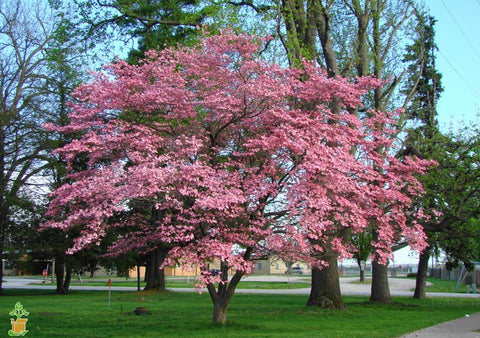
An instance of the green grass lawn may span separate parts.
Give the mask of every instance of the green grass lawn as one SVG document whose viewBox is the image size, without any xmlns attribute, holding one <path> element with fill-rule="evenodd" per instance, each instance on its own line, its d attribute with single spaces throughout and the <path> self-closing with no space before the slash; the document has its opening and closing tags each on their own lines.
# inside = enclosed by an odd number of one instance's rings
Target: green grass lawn
<svg viewBox="0 0 480 338">
<path fill-rule="evenodd" d="M 239 294 L 235 295 L 229 308 L 228 323 L 225 327 L 211 327 L 212 305 L 208 294 L 183 293 L 129 292 L 112 292 L 110 311 L 108 307 L 108 292 L 83 292 L 77 291 L 65 296 L 56 296 L 45 290 L 6 290 L 4 296 L 0 297 L 0 334 L 6 335 L 11 326 L 9 312 L 20 301 L 29 313 L 27 327 L 29 337 L 171 337 L 177 336 L 192 337 L 329 337 L 395 337 L 411 331 L 480 311 L 480 299 L 433 298 L 421 301 L 408 298 L 395 298 L 395 305 L 378 305 L 366 303 L 368 297 L 344 297 L 348 309 L 341 311 L 305 307 L 306 296 L 298 295 L 253 295 Z M 142 316 L 134 315 L 135 307 L 147 307 L 149 314 Z"/>
<path fill-rule="evenodd" d="M 311 283 L 305 282 L 263 282 L 243 281 L 238 284 L 238 289 L 288 289 L 309 288 Z M 197 280 L 178 280 L 166 279 L 166 288 L 194 288 Z M 107 286 L 107 281 L 103 281 L 86 279 L 82 282 L 74 281 L 70 284 L 73 286 Z M 112 288 L 117 287 L 137 287 L 137 282 L 132 280 L 126 280 L 112 280 Z M 145 286 L 145 282 L 141 282 L 141 289 Z M 56 285 L 51 283 L 42 284 L 39 285 Z"/>
<path fill-rule="evenodd" d="M 243 281 L 238 284 L 238 289 L 284 289 L 307 288 L 311 287 L 309 283 L 297 282 L 285 283 L 287 282 L 255 282 Z M 194 288 L 197 281 L 192 281 L 170 280 L 166 280 L 166 288 Z M 114 285 L 121 286 L 137 286 L 137 282 L 127 282 L 125 283 L 112 284 L 112 288 Z M 145 282 L 140 285 L 144 286 Z M 106 285 L 104 283 L 98 285 Z M 87 285 L 91 285 L 90 283 Z"/>
<path fill-rule="evenodd" d="M 429 292 L 450 293 L 454 293 L 455 291 L 455 287 L 457 283 L 457 281 L 451 280 L 445 280 L 437 278 L 427 278 L 428 283 L 429 282 L 433 284 L 429 286 L 428 285 L 426 291 Z M 461 293 L 466 293 L 466 286 L 462 283 L 459 287 L 458 291 L 456 292 Z M 416 279 L 413 277 L 407 277 L 410 279 Z M 414 291 L 414 289 L 411 290 Z"/>
</svg>

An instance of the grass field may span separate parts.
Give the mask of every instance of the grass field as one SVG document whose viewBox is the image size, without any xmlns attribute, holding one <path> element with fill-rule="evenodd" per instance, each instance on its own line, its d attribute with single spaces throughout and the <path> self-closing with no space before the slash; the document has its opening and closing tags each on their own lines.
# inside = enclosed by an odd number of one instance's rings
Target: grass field
<svg viewBox="0 0 480 338">
<path fill-rule="evenodd" d="M 427 278 L 428 283 L 429 282 L 433 284 L 429 286 L 427 286 L 426 292 L 431 292 L 454 293 L 457 282 L 453 280 L 444 280 L 437 278 Z M 466 293 L 466 287 L 462 282 L 457 291 L 459 293 Z"/>
<path fill-rule="evenodd" d="M 246 281 L 242 281 L 238 286 L 239 289 L 286 289 L 309 288 L 311 283 L 305 282 L 262 282 Z M 178 280 L 166 279 L 166 288 L 194 288 L 197 282 L 193 279 L 189 281 L 185 280 Z M 93 286 L 105 286 L 107 285 L 106 281 L 86 280 L 82 283 L 74 282 L 71 283 L 72 286 L 86 286 L 84 285 Z M 116 280 L 112 282 L 112 287 L 118 286 L 127 287 L 136 287 L 138 282 L 130 280 L 127 281 L 123 280 Z M 141 282 L 142 289 L 145 285 L 145 282 Z M 48 283 L 45 285 L 53 285 L 55 284 Z"/>
<path fill-rule="evenodd" d="M 421 301 L 408 298 L 395 298 L 395 304 L 389 305 L 367 304 L 367 297 L 344 297 L 347 307 L 346 311 L 328 310 L 305 307 L 306 296 L 298 295 L 253 295 L 239 294 L 235 295 L 229 309 L 226 327 L 212 327 L 211 323 L 212 305 L 208 294 L 199 295 L 194 293 L 112 292 L 110 311 L 108 307 L 108 293 L 96 291 L 86 292 L 74 292 L 65 296 L 56 296 L 45 290 L 4 290 L 6 295 L 0 298 L 0 335 L 6 335 L 11 326 L 8 312 L 13 309 L 16 302 L 21 302 L 26 310 L 30 312 L 27 325 L 28 336 L 35 337 L 172 337 L 176 336 L 191 337 L 382 337 L 395 337 L 408 332 L 472 313 L 480 311 L 480 299 L 433 298 Z M 135 307 L 147 307 L 148 315 L 138 316 L 134 314 Z"/>
</svg>

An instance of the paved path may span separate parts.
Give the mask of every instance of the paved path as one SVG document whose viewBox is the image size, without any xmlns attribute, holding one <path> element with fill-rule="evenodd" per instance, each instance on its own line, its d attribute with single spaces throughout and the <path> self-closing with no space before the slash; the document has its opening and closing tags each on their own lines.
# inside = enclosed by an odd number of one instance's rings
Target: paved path
<svg viewBox="0 0 480 338">
<path fill-rule="evenodd" d="M 12 277 L 4 277 L 3 287 L 7 289 L 55 289 L 55 286 L 48 285 L 46 286 L 41 284 L 43 280 Z M 359 279 L 356 277 L 351 277 L 347 278 L 340 278 L 340 284 L 342 295 L 366 296 L 370 295 L 371 284 L 352 283 Z M 415 287 L 415 280 L 411 279 L 397 278 L 389 278 L 390 291 L 392 296 L 402 296 L 409 297 L 413 296 L 413 291 L 409 291 Z M 274 289 L 270 290 L 260 289 L 237 289 L 235 293 L 258 294 L 310 294 L 310 286 L 305 288 L 295 289 Z M 288 282 L 294 282 L 305 281 L 305 277 L 291 276 L 293 277 L 273 275 L 274 276 L 248 276 L 243 278 L 244 281 L 265 281 Z M 427 297 L 450 297 L 473 298 L 480 298 L 480 294 L 450 293 L 427 293 Z M 99 290 L 108 290 L 108 286 L 89 286 L 71 286 L 70 290 Z M 137 291 L 136 287 L 114 287 L 112 289 L 118 291 Z M 197 292 L 194 288 L 172 288 L 171 291 L 186 292 Z"/>
<path fill-rule="evenodd" d="M 456 338 L 463 337 L 470 338 L 480 337 L 480 332 L 473 332 L 480 329 L 480 312 L 468 315 L 464 317 L 446 322 L 430 327 L 404 335 L 400 338 Z"/>
</svg>

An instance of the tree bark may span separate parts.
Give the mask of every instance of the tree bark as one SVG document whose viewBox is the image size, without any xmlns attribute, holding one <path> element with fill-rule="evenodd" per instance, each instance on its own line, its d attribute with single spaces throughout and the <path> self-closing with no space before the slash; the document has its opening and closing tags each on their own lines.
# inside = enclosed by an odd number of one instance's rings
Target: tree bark
<svg viewBox="0 0 480 338">
<path fill-rule="evenodd" d="M 1 241 L 0 246 L 0 296 L 4 295 L 3 294 L 3 278 L 4 274 L 3 265 L 3 241 Z"/>
<path fill-rule="evenodd" d="M 213 303 L 213 317 L 212 321 L 213 325 L 226 325 L 227 312 L 229 304 L 233 296 L 237 286 L 244 274 L 244 271 L 236 271 L 230 281 L 228 281 L 228 271 L 229 267 L 227 263 L 222 261 L 220 265 L 222 283 L 218 284 L 218 291 L 212 283 L 207 284 L 207 289 Z M 248 246 L 243 256 L 246 261 L 250 259 L 253 249 Z"/>
<path fill-rule="evenodd" d="M 153 290 L 166 291 L 166 287 L 164 269 L 160 269 L 160 267 L 166 257 L 169 250 L 161 247 L 159 247 L 149 253 L 147 260 L 145 276 L 146 281 L 146 285 L 144 290 Z"/>
<path fill-rule="evenodd" d="M 227 315 L 227 311 L 229 303 L 229 299 L 227 302 L 226 298 L 218 301 L 214 302 L 213 323 L 213 325 L 225 325 L 226 323 Z"/>
<path fill-rule="evenodd" d="M 4 249 L 5 237 L 6 227 L 5 225 L 6 223 L 3 216 L 0 216 L 0 268 L 0 296 L 3 295 L 3 287 L 4 267 L 3 261 L 4 257 L 3 251 Z M 0 205 L 0 212 L 2 212 L 3 211 Z"/>
<path fill-rule="evenodd" d="M 328 266 L 321 269 L 315 268 L 312 269 L 312 276 L 311 293 L 306 305 L 309 306 L 318 306 L 323 308 L 346 309 L 341 295 L 339 279 L 337 257 L 332 253 L 327 255 L 326 259 Z"/>
<path fill-rule="evenodd" d="M 430 248 L 426 248 L 420 255 L 419 259 L 415 290 L 413 298 L 420 299 L 426 299 L 426 282 L 428 270 L 428 263 L 430 256 Z"/>
<path fill-rule="evenodd" d="M 357 263 L 359 267 L 360 273 L 360 280 L 358 280 L 362 283 L 365 282 L 365 272 L 362 268 L 362 264 L 358 261 Z"/>
<path fill-rule="evenodd" d="M 389 287 L 388 278 L 388 266 L 380 264 L 376 259 L 372 263 L 372 277 L 371 292 L 370 301 L 377 303 L 392 303 Z"/>
<path fill-rule="evenodd" d="M 6 189 L 4 177 L 4 169 L 3 146 L 3 127 L 0 126 L 0 190 L 0 295 L 4 294 L 3 293 L 3 283 L 4 271 L 3 267 L 4 251 L 8 226 L 8 218 L 9 208 L 6 201 Z"/>
<path fill-rule="evenodd" d="M 66 271 L 65 278 L 63 282 L 63 287 L 65 291 L 66 294 L 69 290 L 70 285 L 72 276 L 72 268 L 68 265 L 70 264 L 66 264 Z"/>
<path fill-rule="evenodd" d="M 65 272 L 65 266 L 64 257 L 61 255 L 57 255 L 56 260 L 55 270 L 56 280 L 57 278 L 56 285 L 56 289 L 55 294 L 62 295 L 63 295 L 67 294 L 67 291 L 64 286 Z"/>
<path fill-rule="evenodd" d="M 228 306 L 234 294 L 236 288 L 241 279 L 245 272 L 237 271 L 233 276 L 229 283 L 228 280 L 228 266 L 223 262 L 221 263 L 222 279 L 226 282 L 220 283 L 217 291 L 213 284 L 208 284 L 207 287 L 208 290 L 213 303 L 213 317 L 212 321 L 213 325 L 225 325 L 226 323 Z"/>
</svg>

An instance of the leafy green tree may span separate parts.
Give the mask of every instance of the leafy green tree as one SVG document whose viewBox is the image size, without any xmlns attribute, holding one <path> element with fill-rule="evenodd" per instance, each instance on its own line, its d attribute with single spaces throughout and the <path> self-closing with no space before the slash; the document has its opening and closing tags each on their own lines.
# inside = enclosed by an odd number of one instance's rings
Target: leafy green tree
<svg viewBox="0 0 480 338">
<path fill-rule="evenodd" d="M 357 250 L 353 253 L 353 257 L 357 263 L 360 270 L 360 282 L 365 282 L 365 272 L 363 269 L 362 262 L 366 262 L 369 259 L 372 252 L 372 242 L 371 233 L 367 232 L 359 233 L 360 234 L 353 235 L 351 239 L 353 244 Z"/>
<path fill-rule="evenodd" d="M 460 262 L 471 271 L 473 267 L 472 261 L 479 260 L 480 211 L 480 129 L 476 127 L 445 135 L 438 134 L 436 138 L 423 140 L 421 144 L 429 150 L 428 155 L 437 161 L 438 165 L 425 176 L 420 178 L 426 191 L 424 198 L 417 203 L 437 212 L 431 214 L 431 221 L 423 225 L 428 235 L 430 247 L 423 251 L 420 256 L 414 298 L 425 298 L 425 284 L 428 267 L 428 261 L 434 250 L 442 250 L 446 255 L 446 264 L 448 268 L 456 267 Z M 422 151 L 419 145 L 417 150 Z"/>
<path fill-rule="evenodd" d="M 48 92 L 45 96 L 47 107 L 45 114 L 47 118 L 46 122 L 61 125 L 68 125 L 70 109 L 68 103 L 73 100 L 69 93 L 87 78 L 87 59 L 88 55 L 84 45 L 79 42 L 75 35 L 77 31 L 66 18 L 53 8 L 51 9 L 56 15 L 55 27 L 46 50 L 48 78 L 47 85 Z M 66 255 L 66 250 L 72 245 L 72 241 L 79 233 L 74 229 L 66 232 L 58 229 L 47 229 L 41 233 L 40 243 L 48 253 L 50 259 L 54 260 L 57 287 L 56 294 L 67 294 L 73 273 L 79 274 L 86 270 L 88 265 L 93 271 L 100 254 L 97 249 L 85 250 L 74 255 Z M 68 181 L 65 162 L 52 151 L 71 141 L 80 135 L 73 134 L 66 136 L 50 131 L 46 136 L 44 144 L 50 154 L 48 158 L 48 167 L 45 173 L 45 181 L 49 184 L 48 188 L 52 190 Z M 78 158 L 75 164 L 78 169 L 82 168 L 85 164 L 82 158 Z"/>
<path fill-rule="evenodd" d="M 206 22 L 208 18 L 212 17 L 219 7 L 207 1 L 197 0 L 112 0 L 100 1 L 78 0 L 69 1 L 59 0 L 51 0 L 52 5 L 60 11 L 65 19 L 74 30 L 77 39 L 84 41 L 87 48 L 91 51 L 99 52 L 98 46 L 102 45 L 111 56 L 111 49 L 116 44 L 123 44 L 129 51 L 129 61 L 134 63 L 143 57 L 145 51 L 151 49 L 161 49 L 179 44 L 187 44 L 193 42 L 198 35 L 198 27 Z"/>
</svg>

